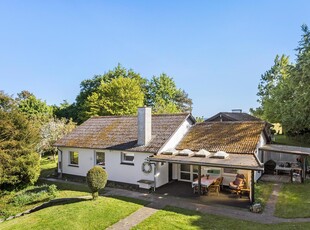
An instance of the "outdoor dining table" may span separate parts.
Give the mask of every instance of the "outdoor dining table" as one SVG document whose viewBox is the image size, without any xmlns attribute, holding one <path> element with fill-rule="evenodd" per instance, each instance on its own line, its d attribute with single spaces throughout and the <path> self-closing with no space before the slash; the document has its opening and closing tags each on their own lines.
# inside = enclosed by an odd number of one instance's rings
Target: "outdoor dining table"
<svg viewBox="0 0 310 230">
<path fill-rule="evenodd" d="M 212 177 L 210 176 L 208 177 L 204 176 L 206 177 L 201 177 L 201 188 L 202 190 L 205 189 L 207 193 L 207 191 L 209 186 L 215 182 L 217 178 L 218 177 Z M 192 187 L 195 188 L 193 187 L 198 187 L 199 185 L 199 183 L 198 178 L 196 179 L 192 182 Z"/>
</svg>

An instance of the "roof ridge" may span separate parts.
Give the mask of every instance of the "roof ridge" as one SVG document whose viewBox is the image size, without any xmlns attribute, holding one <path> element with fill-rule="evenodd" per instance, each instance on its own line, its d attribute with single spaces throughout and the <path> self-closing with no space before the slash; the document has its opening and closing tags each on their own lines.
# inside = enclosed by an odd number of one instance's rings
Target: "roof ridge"
<svg viewBox="0 0 310 230">
<path fill-rule="evenodd" d="M 91 119 L 108 118 L 119 118 L 128 117 L 132 117 L 134 118 L 139 116 L 137 115 L 108 115 L 106 116 L 95 116 L 88 118 Z M 189 113 L 174 113 L 168 114 L 170 113 L 166 113 L 164 114 L 152 114 L 152 116 L 186 116 L 191 114 Z"/>
<path fill-rule="evenodd" d="M 266 123 L 265 121 L 261 120 L 256 120 L 254 121 L 209 121 L 198 123 L 199 124 L 207 124 L 222 123 L 226 124 L 229 123 L 235 124 L 238 123 Z"/>
</svg>

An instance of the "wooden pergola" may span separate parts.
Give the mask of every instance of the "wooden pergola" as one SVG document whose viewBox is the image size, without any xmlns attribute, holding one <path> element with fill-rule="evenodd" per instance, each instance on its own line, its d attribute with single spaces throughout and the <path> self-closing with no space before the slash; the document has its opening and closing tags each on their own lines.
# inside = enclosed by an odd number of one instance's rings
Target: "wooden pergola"
<svg viewBox="0 0 310 230">
<path fill-rule="evenodd" d="M 286 154 L 290 154 L 298 156 L 301 158 L 302 166 L 301 164 L 302 174 L 302 178 L 301 182 L 303 183 L 306 177 L 306 173 L 307 169 L 306 164 L 306 157 L 310 156 L 310 148 L 301 147 L 284 145 L 268 144 L 265 145 L 259 148 L 259 152 L 260 150 L 262 153 L 262 161 L 264 164 L 264 152 L 271 152 L 280 154 L 282 153 Z"/>
<path fill-rule="evenodd" d="M 225 159 L 212 158 L 208 157 L 198 157 L 180 156 L 173 154 L 169 155 L 159 154 L 161 155 L 156 155 L 149 157 L 149 162 L 160 162 L 180 164 L 198 165 L 198 182 L 199 192 L 201 189 L 201 167 L 204 166 L 223 168 L 229 168 L 245 170 L 251 170 L 250 198 L 250 202 L 254 203 L 254 191 L 255 193 L 254 184 L 254 171 L 262 171 L 264 170 L 263 166 L 254 154 L 229 154 L 229 158 Z"/>
</svg>

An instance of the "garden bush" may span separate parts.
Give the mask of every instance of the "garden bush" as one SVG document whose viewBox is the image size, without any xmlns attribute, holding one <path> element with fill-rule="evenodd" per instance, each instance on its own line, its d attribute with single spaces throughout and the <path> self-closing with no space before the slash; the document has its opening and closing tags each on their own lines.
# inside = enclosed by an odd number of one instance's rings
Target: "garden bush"
<svg viewBox="0 0 310 230">
<path fill-rule="evenodd" d="M 98 192 L 99 190 L 104 188 L 107 182 L 107 178 L 108 176 L 106 172 L 102 167 L 98 166 L 95 166 L 89 170 L 87 174 L 87 183 L 92 193 L 93 199 L 96 199 L 98 196 Z"/>
<path fill-rule="evenodd" d="M 53 199 L 56 195 L 57 189 L 56 185 L 41 185 L 43 186 L 38 186 L 30 187 L 21 191 L 16 193 L 12 199 L 9 201 L 15 206 L 21 206 L 42 201 L 47 201 Z"/>
</svg>

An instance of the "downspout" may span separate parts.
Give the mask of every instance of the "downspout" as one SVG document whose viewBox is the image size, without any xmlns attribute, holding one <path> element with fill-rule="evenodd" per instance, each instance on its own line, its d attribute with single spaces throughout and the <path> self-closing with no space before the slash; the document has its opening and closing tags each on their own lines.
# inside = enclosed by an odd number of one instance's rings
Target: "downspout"
<svg viewBox="0 0 310 230">
<path fill-rule="evenodd" d="M 155 193 L 156 187 L 156 177 L 157 169 L 156 171 L 157 166 L 156 168 L 157 164 L 158 163 L 152 163 L 154 166 L 154 186 L 153 190 Z"/>
<path fill-rule="evenodd" d="M 62 150 L 60 150 L 57 146 L 57 149 L 58 153 L 60 152 L 60 163 L 59 165 L 59 159 L 58 160 L 58 164 L 57 162 L 58 168 L 59 169 L 60 167 L 60 171 L 59 178 L 62 178 L 63 174 L 63 154 Z M 59 155 L 59 154 L 58 155 L 58 159 L 59 157 Z"/>
</svg>

